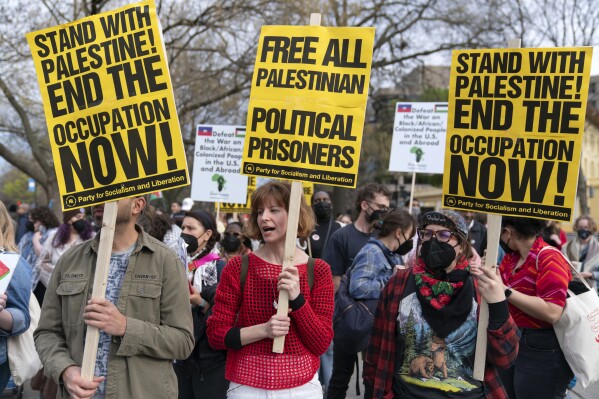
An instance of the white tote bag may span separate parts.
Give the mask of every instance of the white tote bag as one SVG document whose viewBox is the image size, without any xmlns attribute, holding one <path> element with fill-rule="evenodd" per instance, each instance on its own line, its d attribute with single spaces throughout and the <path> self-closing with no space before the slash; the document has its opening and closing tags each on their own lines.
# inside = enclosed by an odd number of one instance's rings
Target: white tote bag
<svg viewBox="0 0 599 399">
<path fill-rule="evenodd" d="M 568 289 L 569 296 L 566 300 L 565 308 L 560 318 L 553 326 L 558 341 L 568 363 L 577 379 L 584 388 L 595 382 L 599 381 L 599 297 L 596 290 L 590 287 L 575 268 L 568 262 L 573 273 L 585 286 L 589 290 L 578 295 Z M 559 250 L 554 251 L 563 256 Z M 537 256 L 537 269 L 539 258 Z"/>
<path fill-rule="evenodd" d="M 34 344 L 33 333 L 37 327 L 41 312 L 40 307 L 35 296 L 31 294 L 29 303 L 30 323 L 28 330 L 19 335 L 8 337 L 7 341 L 9 366 L 13 380 L 17 386 L 21 385 L 28 379 L 32 378 L 42 367 L 42 365 Z"/>
</svg>

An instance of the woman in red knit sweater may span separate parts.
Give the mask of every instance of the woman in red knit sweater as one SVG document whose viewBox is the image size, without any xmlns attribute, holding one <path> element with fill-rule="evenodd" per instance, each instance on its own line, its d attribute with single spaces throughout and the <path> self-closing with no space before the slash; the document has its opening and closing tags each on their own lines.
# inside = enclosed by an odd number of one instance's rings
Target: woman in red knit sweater
<svg viewBox="0 0 599 399">
<path fill-rule="evenodd" d="M 308 255 L 296 248 L 293 266 L 282 272 L 290 193 L 290 183 L 275 181 L 259 187 L 251 197 L 252 211 L 245 231 L 249 237 L 261 240 L 265 245 L 249 255 L 248 268 L 242 292 L 240 278 L 242 260 L 240 256 L 231 259 L 223 271 L 221 281 L 217 290 L 213 314 L 208 321 L 208 339 L 214 349 L 227 349 L 226 378 L 231 381 L 228 398 L 253 397 L 322 398 L 322 391 L 318 378 L 319 356 L 326 351 L 333 337 L 332 320 L 334 307 L 333 284 L 329 265 L 321 260 L 315 260 L 313 283 L 311 289 L 308 282 Z M 314 215 L 302 197 L 299 216 L 298 237 L 306 238 L 314 226 Z M 276 310 L 279 290 L 288 290 L 290 313 L 286 316 L 276 316 Z M 286 335 L 283 354 L 272 353 L 273 338 Z"/>
</svg>

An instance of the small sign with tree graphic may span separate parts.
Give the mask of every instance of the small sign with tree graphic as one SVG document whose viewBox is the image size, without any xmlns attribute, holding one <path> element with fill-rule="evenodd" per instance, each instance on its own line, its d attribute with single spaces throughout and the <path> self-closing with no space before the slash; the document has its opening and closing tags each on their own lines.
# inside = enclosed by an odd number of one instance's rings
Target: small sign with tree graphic
<svg viewBox="0 0 599 399">
<path fill-rule="evenodd" d="M 447 128 L 447 103 L 397 103 L 396 110 L 389 168 L 390 171 L 419 173 L 433 173 L 442 174 L 444 166 L 445 146 L 445 139 Z"/>
</svg>

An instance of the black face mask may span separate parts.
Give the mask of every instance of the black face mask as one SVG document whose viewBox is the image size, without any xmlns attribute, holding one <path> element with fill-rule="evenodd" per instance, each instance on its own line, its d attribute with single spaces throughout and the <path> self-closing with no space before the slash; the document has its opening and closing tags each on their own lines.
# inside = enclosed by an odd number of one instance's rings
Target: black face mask
<svg viewBox="0 0 599 399">
<path fill-rule="evenodd" d="M 198 239 L 194 236 L 189 234 L 183 233 L 180 234 L 181 238 L 186 242 L 187 246 L 186 250 L 188 254 L 194 253 L 198 248 Z"/>
<path fill-rule="evenodd" d="M 500 247 L 501 247 L 505 254 L 510 254 L 516 252 L 516 251 L 512 249 L 508 246 L 509 241 L 508 239 L 508 243 L 506 243 L 502 240 L 500 238 L 499 243 Z"/>
<path fill-rule="evenodd" d="M 577 232 L 577 236 L 582 240 L 584 240 L 588 238 L 588 237 L 592 235 L 591 231 L 582 229 L 584 230 L 578 230 Z"/>
<path fill-rule="evenodd" d="M 439 276 L 444 275 L 445 269 L 449 267 L 456 258 L 455 248 L 446 242 L 440 242 L 434 237 L 429 240 L 424 242 L 421 249 L 421 256 L 425 264 L 427 269 L 431 274 Z"/>
<path fill-rule="evenodd" d="M 369 216 L 369 221 L 371 224 L 383 218 L 387 212 L 388 211 L 378 210 L 374 210 Z"/>
<path fill-rule="evenodd" d="M 234 253 L 238 251 L 241 245 L 241 241 L 237 236 L 230 234 L 225 234 L 225 235 L 221 243 L 224 249 L 227 253 Z"/>
<path fill-rule="evenodd" d="M 28 220 L 25 225 L 26 231 L 31 232 L 33 232 L 35 229 L 34 222 Z"/>
<path fill-rule="evenodd" d="M 394 252 L 399 255 L 403 256 L 409 253 L 413 248 L 413 241 L 412 239 L 408 239 L 402 243 L 401 242 L 399 246 Z"/>
<path fill-rule="evenodd" d="M 85 231 L 85 230 L 87 226 L 87 222 L 84 220 L 78 220 L 74 222 L 73 221 L 72 225 L 75 230 L 80 234 Z"/>
<path fill-rule="evenodd" d="M 326 202 L 322 201 L 323 202 L 318 202 L 313 205 L 313 209 L 317 220 L 322 221 L 326 221 L 330 219 L 331 217 L 332 211 L 332 207 L 330 202 Z"/>
</svg>

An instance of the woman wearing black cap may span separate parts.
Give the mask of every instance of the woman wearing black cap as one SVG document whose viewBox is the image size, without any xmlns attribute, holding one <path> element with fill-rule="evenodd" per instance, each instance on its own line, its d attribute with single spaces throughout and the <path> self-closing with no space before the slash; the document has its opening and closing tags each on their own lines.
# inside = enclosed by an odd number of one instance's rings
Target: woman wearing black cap
<svg viewBox="0 0 599 399">
<path fill-rule="evenodd" d="M 400 271 L 392 277 L 382 293 L 378 304 L 365 362 L 364 377 L 366 397 L 429 398 L 508 399 L 496 369 L 508 368 L 517 356 L 519 336 L 518 330 L 509 314 L 501 280 L 494 269 L 484 268 L 472 273 L 477 275 L 476 281 L 471 275 L 468 259 L 471 250 L 468 238 L 468 229 L 463 218 L 454 211 L 445 211 L 425 213 L 417 231 L 419 238 L 416 261 L 413 268 Z M 489 305 L 489 316 L 487 358 L 483 383 L 472 379 L 478 319 L 478 309 L 481 295 Z"/>
</svg>

